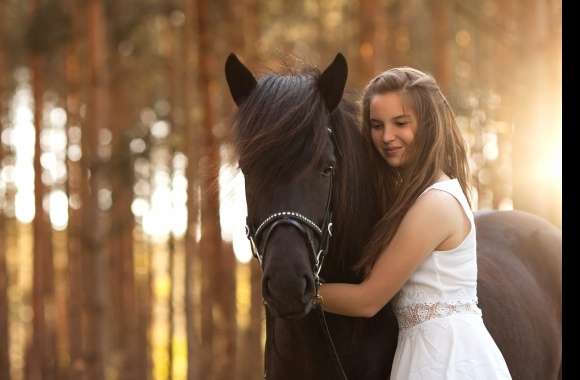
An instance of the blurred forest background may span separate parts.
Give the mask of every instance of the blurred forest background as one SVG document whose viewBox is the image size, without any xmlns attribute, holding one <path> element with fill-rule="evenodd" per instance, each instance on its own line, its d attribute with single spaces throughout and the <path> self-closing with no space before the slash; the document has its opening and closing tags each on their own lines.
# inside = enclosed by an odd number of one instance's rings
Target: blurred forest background
<svg viewBox="0 0 580 380">
<path fill-rule="evenodd" d="M 368 79 L 391 66 L 410 65 L 433 74 L 451 102 L 469 146 L 470 162 L 475 178 L 473 191 L 476 209 L 518 209 L 534 213 L 561 227 L 562 213 L 561 135 L 562 131 L 562 5 L 560 0 L 214 0 L 0 0 L 0 379 L 262 379 L 264 328 L 259 269 L 251 257 L 244 233 L 245 202 L 243 184 L 228 137 L 229 121 L 235 110 L 224 79 L 224 60 L 232 50 L 256 73 L 309 63 L 325 68 L 339 51 L 346 55 L 350 68 L 348 88 L 359 94 Z"/>
</svg>

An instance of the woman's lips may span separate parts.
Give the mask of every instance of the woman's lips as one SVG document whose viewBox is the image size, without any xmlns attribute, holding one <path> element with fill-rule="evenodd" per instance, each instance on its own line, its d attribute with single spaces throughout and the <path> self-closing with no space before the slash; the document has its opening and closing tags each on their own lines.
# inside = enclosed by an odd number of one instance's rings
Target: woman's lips
<svg viewBox="0 0 580 380">
<path fill-rule="evenodd" d="M 383 149 L 384 153 L 388 156 L 394 156 L 398 155 L 398 154 L 402 148 L 403 147 L 397 147 L 395 148 Z"/>
</svg>

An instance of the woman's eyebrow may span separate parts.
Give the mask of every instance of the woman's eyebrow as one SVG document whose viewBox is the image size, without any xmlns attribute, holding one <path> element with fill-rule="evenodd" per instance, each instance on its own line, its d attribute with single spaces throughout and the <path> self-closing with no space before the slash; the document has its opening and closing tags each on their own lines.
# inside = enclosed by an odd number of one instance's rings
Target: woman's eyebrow
<svg viewBox="0 0 580 380">
<path fill-rule="evenodd" d="M 394 120 L 401 119 L 406 119 L 410 118 L 410 115 L 406 114 L 403 114 L 396 116 L 390 119 Z M 378 122 L 382 123 L 383 121 L 379 119 L 376 119 L 372 117 L 370 119 L 371 122 Z"/>
</svg>

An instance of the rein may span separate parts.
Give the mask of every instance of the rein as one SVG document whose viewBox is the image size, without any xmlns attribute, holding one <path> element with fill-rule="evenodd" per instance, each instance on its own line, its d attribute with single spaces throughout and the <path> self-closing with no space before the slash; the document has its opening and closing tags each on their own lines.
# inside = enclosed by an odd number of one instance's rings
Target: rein
<svg viewBox="0 0 580 380">
<path fill-rule="evenodd" d="M 269 216 L 254 230 L 251 225 L 248 214 L 246 221 L 246 236 L 250 242 L 252 254 L 257 259 L 263 271 L 264 251 L 269 238 L 276 227 L 282 224 L 288 224 L 298 229 L 302 234 L 310 248 L 312 255 L 313 274 L 315 282 L 315 295 L 312 302 L 319 308 L 321 317 L 320 319 L 323 329 L 328 340 L 339 370 L 343 379 L 348 380 L 331 335 L 326 320 L 325 314 L 320 302 L 321 298 L 319 294 L 320 280 L 320 273 L 322 269 L 324 260 L 328 252 L 330 240 L 332 236 L 332 197 L 334 177 L 334 167 L 330 167 L 330 183 L 323 221 L 321 227 L 310 219 L 299 213 L 292 211 L 283 211 L 275 213 Z M 337 148 L 332 130 L 328 128 L 335 152 Z M 318 243 L 317 245 L 313 238 L 313 234 L 317 237 Z M 264 379 L 267 379 L 267 368 L 264 374 Z M 263 304 L 267 305 L 265 299 Z"/>
</svg>

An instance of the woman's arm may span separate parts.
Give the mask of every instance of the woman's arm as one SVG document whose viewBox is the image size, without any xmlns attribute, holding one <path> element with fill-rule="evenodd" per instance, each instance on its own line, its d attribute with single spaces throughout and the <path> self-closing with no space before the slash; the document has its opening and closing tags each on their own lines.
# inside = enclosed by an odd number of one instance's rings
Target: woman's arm
<svg viewBox="0 0 580 380">
<path fill-rule="evenodd" d="M 451 235 L 457 227 L 457 215 L 456 210 L 459 205 L 451 195 L 442 191 L 428 191 L 416 201 L 404 217 L 391 242 L 380 255 L 371 271 L 361 284 L 347 284 L 337 283 L 321 284 L 320 293 L 324 310 L 338 314 L 356 317 L 373 317 L 396 294 L 415 270 L 433 250 Z"/>
</svg>

